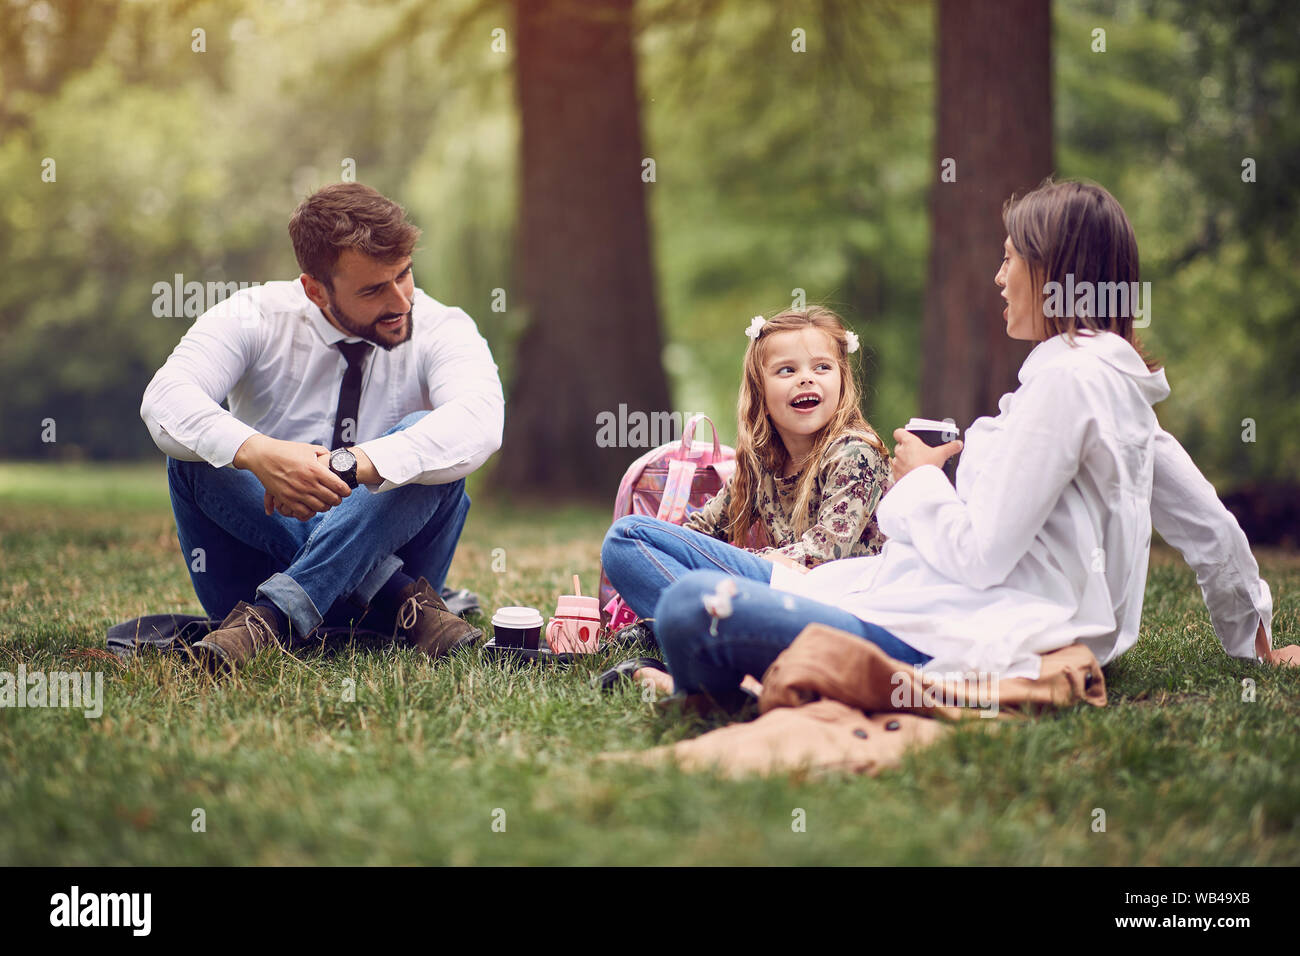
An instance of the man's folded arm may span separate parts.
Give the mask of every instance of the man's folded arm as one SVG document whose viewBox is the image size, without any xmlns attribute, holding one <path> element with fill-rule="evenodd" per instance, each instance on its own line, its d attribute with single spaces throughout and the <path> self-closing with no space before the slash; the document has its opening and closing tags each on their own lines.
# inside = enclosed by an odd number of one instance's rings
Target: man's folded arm
<svg viewBox="0 0 1300 956">
<path fill-rule="evenodd" d="M 1244 532 L 1182 446 L 1167 432 L 1158 428 L 1155 437 L 1154 475 L 1151 512 L 1154 529 L 1178 552 L 1195 572 L 1213 627 L 1226 653 L 1233 657 L 1256 659 L 1255 638 L 1261 622 L 1271 641 L 1272 600 L 1269 586 L 1262 578 Z"/>
<path fill-rule="evenodd" d="M 486 341 L 477 331 L 472 320 L 461 310 L 451 310 L 451 315 L 440 324 L 438 336 L 423 347 L 429 351 L 418 358 L 425 370 L 433 411 L 404 430 L 359 444 L 383 480 L 376 490 L 381 492 L 407 484 L 446 484 L 465 477 L 481 467 L 501 445 L 504 422 L 504 399 L 497 369 Z"/>
<path fill-rule="evenodd" d="M 229 466 L 241 444 L 257 432 L 219 404 L 243 375 L 253 359 L 258 323 L 241 323 L 235 296 L 210 310 L 194 322 L 144 391 L 140 414 L 160 451 L 173 458 L 192 461 L 205 460 L 217 467 Z"/>
</svg>

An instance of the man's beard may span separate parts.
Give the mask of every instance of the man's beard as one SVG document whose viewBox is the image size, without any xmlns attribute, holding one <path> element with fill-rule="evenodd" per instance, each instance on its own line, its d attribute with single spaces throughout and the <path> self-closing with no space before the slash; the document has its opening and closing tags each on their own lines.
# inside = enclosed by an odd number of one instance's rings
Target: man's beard
<svg viewBox="0 0 1300 956">
<path fill-rule="evenodd" d="M 413 333 L 413 309 L 407 313 L 386 313 L 370 323 L 361 322 L 348 315 L 341 309 L 330 294 L 329 305 L 331 314 L 337 323 L 352 336 L 363 339 L 390 351 L 396 346 L 404 343 L 410 339 Z M 385 336 L 379 327 L 379 323 L 387 319 L 395 318 L 405 314 L 405 333 L 398 341 Z"/>
</svg>

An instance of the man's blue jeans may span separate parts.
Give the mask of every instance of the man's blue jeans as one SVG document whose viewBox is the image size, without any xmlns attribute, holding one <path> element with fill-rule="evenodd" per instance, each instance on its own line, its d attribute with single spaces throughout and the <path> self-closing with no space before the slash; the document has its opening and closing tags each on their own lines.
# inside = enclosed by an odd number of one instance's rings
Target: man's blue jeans
<svg viewBox="0 0 1300 956">
<path fill-rule="evenodd" d="M 198 598 L 209 616 L 222 620 L 239 601 L 269 600 L 287 615 L 296 637 L 304 637 L 321 624 L 344 625 L 354 622 L 394 572 L 401 570 L 413 578 L 424 576 L 436 590 L 442 588 L 471 503 L 462 480 L 440 485 L 411 484 L 377 494 L 360 485 L 337 506 L 305 521 L 264 512 L 264 487 L 250 471 L 168 458 L 168 478 L 179 541 Z M 404 429 L 428 413 L 423 411 L 409 415 L 387 433 Z"/>
</svg>

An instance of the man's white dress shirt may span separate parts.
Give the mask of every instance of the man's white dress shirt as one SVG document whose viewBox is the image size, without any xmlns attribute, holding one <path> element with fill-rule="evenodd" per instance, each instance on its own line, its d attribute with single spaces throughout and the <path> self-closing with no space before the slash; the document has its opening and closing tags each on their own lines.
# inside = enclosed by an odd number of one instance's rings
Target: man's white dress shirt
<svg viewBox="0 0 1300 956">
<path fill-rule="evenodd" d="M 1105 665 L 1137 641 L 1146 580 L 1152 523 L 1196 571 L 1218 638 L 1231 656 L 1253 658 L 1257 625 L 1271 626 L 1272 598 L 1239 526 L 1178 443 L 1160 428 L 1152 406 L 1170 394 L 1163 370 L 1149 372 L 1138 353 L 1119 335 L 1078 335 L 1073 345 L 1062 334 L 1037 345 L 1020 369 L 1020 388 L 1000 398 L 998 416 L 980 418 L 968 429 L 954 487 L 937 467 L 925 465 L 905 475 L 883 498 L 876 515 L 889 540 L 878 556 L 828 562 L 805 575 L 777 565 L 772 586 L 836 605 L 887 630 L 935 659 L 924 667 L 940 672 L 986 672 L 1008 677 L 1037 677 L 1040 654 L 1080 641 Z"/>
<path fill-rule="evenodd" d="M 205 460 L 217 467 L 229 466 L 242 443 L 258 432 L 277 439 L 331 445 L 340 386 L 347 362 L 335 343 L 362 341 L 337 330 L 308 298 L 299 281 L 277 281 L 239 291 L 198 318 L 151 381 L 144 394 L 140 413 L 160 450 L 181 460 Z M 412 338 L 388 352 L 376 345 L 366 357 L 355 438 L 383 478 L 378 492 L 410 483 L 439 484 L 459 480 L 479 468 L 501 444 L 504 410 L 502 387 L 488 345 L 466 312 L 437 302 L 418 289 L 414 292 Z M 408 414 L 427 409 L 430 413 L 403 431 L 382 435 Z M 229 411 L 219 404 L 228 397 Z"/>
</svg>

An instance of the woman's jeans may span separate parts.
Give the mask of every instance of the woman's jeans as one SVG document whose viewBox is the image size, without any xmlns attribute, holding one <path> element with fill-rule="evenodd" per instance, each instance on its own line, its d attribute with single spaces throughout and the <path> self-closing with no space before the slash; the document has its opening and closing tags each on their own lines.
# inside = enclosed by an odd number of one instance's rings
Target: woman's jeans
<svg viewBox="0 0 1300 956">
<path fill-rule="evenodd" d="M 771 562 L 707 536 L 656 519 L 634 516 L 619 519 L 607 534 L 601 556 L 611 583 L 638 615 L 654 617 L 656 636 L 677 689 L 685 693 L 708 692 L 720 701 L 734 700 L 737 686 L 746 674 L 761 678 L 767 668 L 809 623 L 823 623 L 872 641 L 888 655 L 907 664 L 923 664 L 931 659 L 885 630 L 834 606 L 771 588 Z M 650 616 L 641 610 L 652 603 Z"/>
<path fill-rule="evenodd" d="M 286 614 L 297 637 L 305 636 L 320 624 L 345 625 L 356 620 L 393 573 L 400 570 L 411 577 L 425 577 L 436 591 L 442 587 L 470 506 L 463 480 L 441 485 L 411 484 L 376 494 L 359 484 L 340 504 L 305 521 L 264 512 L 264 487 L 250 471 L 168 458 L 168 480 L 180 545 L 197 596 L 209 616 L 222 620 L 239 601 L 269 600 Z M 424 411 L 409 415 L 385 434 L 402 430 L 428 413 Z"/>
</svg>

